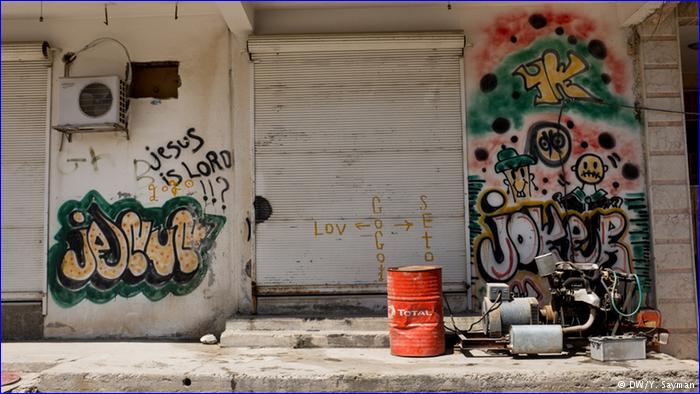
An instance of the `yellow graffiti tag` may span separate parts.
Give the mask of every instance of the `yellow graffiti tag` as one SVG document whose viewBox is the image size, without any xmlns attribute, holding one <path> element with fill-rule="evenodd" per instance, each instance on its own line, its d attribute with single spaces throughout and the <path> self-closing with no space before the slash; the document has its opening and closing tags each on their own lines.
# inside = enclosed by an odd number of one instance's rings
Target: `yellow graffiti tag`
<svg viewBox="0 0 700 394">
<path fill-rule="evenodd" d="M 87 281 L 96 270 L 100 278 L 110 281 L 118 280 L 127 269 L 135 278 L 147 273 L 149 262 L 153 265 L 154 272 L 163 277 L 173 274 L 177 262 L 180 272 L 187 274 L 196 271 L 200 264 L 200 258 L 196 250 L 206 237 L 209 230 L 206 226 L 196 221 L 191 212 L 184 208 L 171 213 L 170 228 L 165 229 L 165 237 L 159 235 L 162 229 L 154 228 L 151 221 L 142 219 L 135 211 L 126 211 L 116 223 L 105 217 L 99 218 L 101 225 L 94 221 L 89 224 L 87 228 L 78 230 L 81 240 L 79 248 L 66 250 L 59 267 L 64 277 L 77 282 Z M 116 261 L 110 261 L 110 256 L 117 256 Z M 108 239 L 115 240 L 111 245 Z"/>
<path fill-rule="evenodd" d="M 588 64 L 581 58 L 573 52 L 568 52 L 568 63 L 565 67 L 560 61 L 557 51 L 549 49 L 544 51 L 541 57 L 525 65 L 520 65 L 512 74 L 522 76 L 527 90 L 538 89 L 538 95 L 535 100 L 535 104 L 558 104 L 563 98 L 595 99 L 595 97 L 584 88 L 572 81 L 571 78 L 588 70 Z M 534 68 L 536 72 L 530 72 Z"/>
</svg>

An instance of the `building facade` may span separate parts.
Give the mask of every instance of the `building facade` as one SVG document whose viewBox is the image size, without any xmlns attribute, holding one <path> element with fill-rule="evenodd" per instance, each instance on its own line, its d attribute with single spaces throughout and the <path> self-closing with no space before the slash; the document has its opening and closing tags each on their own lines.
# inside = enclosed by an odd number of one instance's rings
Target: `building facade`
<svg viewBox="0 0 700 394">
<path fill-rule="evenodd" d="M 659 309 L 672 336 L 665 350 L 678 356 L 697 358 L 696 260 L 688 159 L 683 93 L 697 88 L 697 73 L 684 72 L 685 34 L 689 27 L 697 43 L 697 9 L 693 4 L 657 3 L 534 4 L 500 3 L 315 4 L 297 3 L 118 3 L 105 5 L 47 3 L 39 15 L 39 4 L 3 4 L 3 321 L 15 311 L 17 331 L 39 326 L 34 335 L 50 338 L 155 338 L 191 337 L 222 330 L 225 320 L 235 314 L 355 315 L 385 312 L 386 268 L 410 264 L 441 264 L 444 289 L 455 309 L 478 311 L 486 282 L 507 282 L 514 293 L 548 301 L 548 286 L 537 274 L 533 258 L 549 251 L 564 259 L 639 274 L 644 306 Z M 73 78 L 113 75 L 131 82 L 127 131 L 73 132 L 64 127 Z M 83 100 L 105 99 L 104 93 L 94 92 Z"/>
</svg>

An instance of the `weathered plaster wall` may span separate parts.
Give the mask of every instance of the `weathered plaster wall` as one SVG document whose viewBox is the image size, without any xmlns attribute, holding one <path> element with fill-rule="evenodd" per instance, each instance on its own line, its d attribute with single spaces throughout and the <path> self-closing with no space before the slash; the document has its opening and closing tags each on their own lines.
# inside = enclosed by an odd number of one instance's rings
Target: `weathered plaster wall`
<svg viewBox="0 0 700 394">
<path fill-rule="evenodd" d="M 237 251 L 233 259 L 234 269 L 233 273 L 235 280 L 231 283 L 238 293 L 235 311 L 244 314 L 255 312 L 254 300 L 252 290 L 254 274 L 254 257 L 255 213 L 253 209 L 254 191 L 253 137 L 252 130 L 253 106 L 252 87 L 253 69 L 245 45 L 247 37 L 239 37 L 231 38 L 231 61 L 233 98 L 232 103 L 233 125 L 233 153 L 236 158 L 235 177 L 233 186 L 236 205 L 234 220 L 237 230 L 233 235 L 234 250 Z"/>
<path fill-rule="evenodd" d="M 58 112 L 58 78 L 63 75 L 62 52 L 77 50 L 95 38 L 107 36 L 121 40 L 129 50 L 133 61 L 179 61 L 179 73 L 182 82 L 178 99 L 161 100 L 141 99 L 131 101 L 130 140 L 117 133 L 77 135 L 59 151 L 60 133 L 51 133 L 49 235 L 49 300 L 44 332 L 47 337 L 139 337 L 194 336 L 219 328 L 235 308 L 236 294 L 231 285 L 232 251 L 233 216 L 235 196 L 230 116 L 229 49 L 228 30 L 219 15 L 182 17 L 177 20 L 163 17 L 112 18 L 107 26 L 100 20 L 59 19 L 3 21 L 3 41 L 45 40 L 64 51 L 57 54 L 54 64 L 52 115 L 56 120 Z M 71 70 L 71 76 L 123 74 L 126 58 L 116 44 L 106 43 L 80 54 Z"/>
</svg>

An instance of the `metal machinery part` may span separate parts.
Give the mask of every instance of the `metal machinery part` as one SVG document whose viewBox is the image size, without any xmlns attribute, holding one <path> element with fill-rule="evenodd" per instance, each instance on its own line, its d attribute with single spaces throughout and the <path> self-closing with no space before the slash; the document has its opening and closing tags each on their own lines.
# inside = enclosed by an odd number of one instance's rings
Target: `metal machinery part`
<svg viewBox="0 0 700 394">
<path fill-rule="evenodd" d="M 496 302 L 499 298 L 499 295 L 501 301 L 511 301 L 510 290 L 508 284 L 504 283 L 486 283 L 486 298 L 492 302 Z"/>
<path fill-rule="evenodd" d="M 535 258 L 539 275 L 549 283 L 549 302 L 541 307 L 537 299 L 532 297 L 514 298 L 507 283 L 486 283 L 486 292 L 482 304 L 483 334 L 454 330 L 461 335 L 463 350 L 475 346 L 492 349 L 509 349 L 512 354 L 561 353 L 565 347 L 569 353 L 584 351 L 589 344 L 600 360 L 611 360 L 609 353 L 620 352 L 638 357 L 645 353 L 647 345 L 656 348 L 668 341 L 668 331 L 660 327 L 661 317 L 658 311 L 651 309 L 642 310 L 643 295 L 639 277 L 633 273 L 622 272 L 594 263 L 576 263 L 568 261 L 559 261 L 556 255 L 549 253 Z"/>
<path fill-rule="evenodd" d="M 556 269 L 557 257 L 552 253 L 548 253 L 535 258 L 537 269 L 540 276 L 546 277 L 554 273 Z"/>
<path fill-rule="evenodd" d="M 641 336 L 627 335 L 617 336 L 593 337 L 589 338 L 591 350 L 591 358 L 600 361 L 618 361 L 631 360 L 646 359 L 646 338 Z"/>
<path fill-rule="evenodd" d="M 537 299 L 533 297 L 515 298 L 509 301 L 500 301 L 500 306 L 493 308 L 495 303 L 485 296 L 482 307 L 485 312 L 495 308 L 489 313 L 484 322 L 484 334 L 490 337 L 499 337 L 508 332 L 511 326 L 516 325 L 526 325 L 539 324 L 539 305 Z"/>
<path fill-rule="evenodd" d="M 563 331 L 561 325 L 514 325 L 510 327 L 510 342 L 508 346 L 512 354 L 532 354 L 561 353 L 563 349 Z"/>
</svg>

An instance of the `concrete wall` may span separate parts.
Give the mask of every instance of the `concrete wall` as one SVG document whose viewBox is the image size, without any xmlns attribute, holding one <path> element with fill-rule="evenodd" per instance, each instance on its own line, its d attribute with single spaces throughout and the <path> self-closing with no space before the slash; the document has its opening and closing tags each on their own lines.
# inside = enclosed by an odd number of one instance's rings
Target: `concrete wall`
<svg viewBox="0 0 700 394">
<path fill-rule="evenodd" d="M 237 252 L 234 257 L 234 275 L 235 281 L 231 284 L 237 291 L 237 303 L 235 311 L 244 314 L 253 313 L 255 309 L 252 286 L 255 275 L 254 262 L 255 213 L 253 209 L 254 193 L 254 173 L 252 119 L 253 109 L 252 95 L 253 83 L 253 70 L 246 48 L 246 37 L 234 37 L 231 41 L 231 62 L 233 90 L 232 110 L 233 116 L 233 139 L 234 143 L 233 152 L 237 160 L 235 168 L 234 195 L 236 206 L 234 221 L 238 230 L 233 235 L 234 248 Z"/>
<path fill-rule="evenodd" d="M 37 340 L 43 338 L 43 325 L 42 304 L 39 302 L 33 302 L 21 303 L 2 303 L 2 341 L 13 340 Z"/>
<path fill-rule="evenodd" d="M 663 326 L 670 330 L 671 336 L 669 344 L 663 350 L 680 357 L 697 359 L 697 287 L 692 235 L 687 151 L 685 132 L 685 122 L 683 114 L 646 111 L 644 118 L 647 130 L 644 153 L 647 160 L 649 191 L 652 213 L 651 218 L 656 282 L 655 284 L 657 304 L 664 318 Z M 667 6 L 662 12 L 657 13 L 638 26 L 637 31 L 640 37 L 640 60 L 638 69 L 642 80 L 643 102 L 647 106 L 675 111 L 683 111 L 682 81 L 676 9 Z"/>
<path fill-rule="evenodd" d="M 237 293 L 231 285 L 234 264 L 238 263 L 232 252 L 233 236 L 238 230 L 235 226 L 235 181 L 233 167 L 230 108 L 229 57 L 229 33 L 221 17 L 215 14 L 210 16 L 121 18 L 112 18 L 108 26 L 98 19 L 85 20 L 50 18 L 41 23 L 36 20 L 3 20 L 2 41 L 45 40 L 58 49 L 54 66 L 52 115 L 55 123 L 58 113 L 58 78 L 63 75 L 62 52 L 77 50 L 95 38 L 107 36 L 120 40 L 129 49 L 133 61 L 179 61 L 179 74 L 182 82 L 177 99 L 157 100 L 147 98 L 131 100 L 130 140 L 117 133 L 77 135 L 60 150 L 60 133 L 51 131 L 50 158 L 49 267 L 49 299 L 44 334 L 48 337 L 140 337 L 195 336 L 221 328 L 224 320 L 234 311 Z M 71 70 L 71 76 L 123 74 L 126 58 L 117 44 L 105 43 L 80 55 Z M 171 227 L 160 241 L 155 228 Z M 177 179 L 183 178 L 176 191 L 169 182 Z"/>
</svg>

